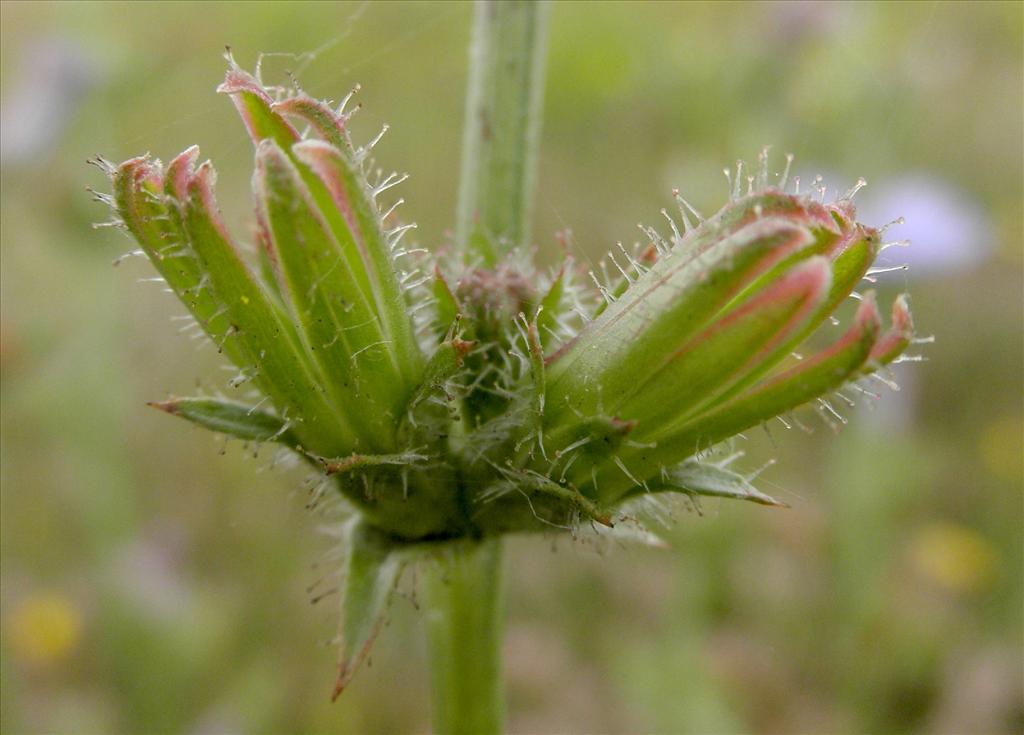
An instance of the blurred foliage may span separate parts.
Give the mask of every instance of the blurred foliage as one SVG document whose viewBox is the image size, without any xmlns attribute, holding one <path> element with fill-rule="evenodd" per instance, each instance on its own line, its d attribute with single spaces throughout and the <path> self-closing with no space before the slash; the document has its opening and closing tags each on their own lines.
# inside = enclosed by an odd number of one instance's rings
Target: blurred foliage
<svg viewBox="0 0 1024 735">
<path fill-rule="evenodd" d="M 701 515 L 680 505 L 667 532 L 674 551 L 595 550 L 581 543 L 524 538 L 510 545 L 508 659 L 514 732 L 1019 732 L 1022 728 L 1022 465 L 1022 20 L 1021 3 L 559 4 L 554 7 L 535 239 L 555 261 L 555 230 L 573 228 L 575 257 L 585 262 L 636 233 L 636 220 L 654 222 L 676 185 L 704 212 L 725 201 L 721 167 L 769 142 L 847 185 L 861 174 L 874 184 L 910 173 L 943 182 L 981 213 L 990 239 L 960 243 L 967 257 L 955 270 L 899 273 L 878 285 L 887 297 L 908 285 L 920 331 L 938 337 L 922 350 L 929 362 L 899 366 L 901 391 L 846 411 L 851 423 L 837 438 L 808 412 L 809 434 L 776 425 L 746 441 L 749 467 L 778 458 L 762 477 L 793 508 L 783 511 L 704 503 Z M 299 80 L 313 94 L 338 98 L 357 81 L 364 86 L 355 135 L 367 137 L 385 120 L 393 126 L 379 152 L 385 163 L 412 172 L 401 193 L 424 245 L 442 247 L 453 219 L 470 7 L 462 3 L 4 3 L 0 6 L 4 119 L 0 364 L 2 368 L 2 640 L 0 725 L 5 732 L 424 731 L 427 699 L 419 615 L 400 599 L 369 667 L 331 707 L 333 597 L 310 606 L 309 597 L 330 589 L 333 518 L 307 512 L 302 472 L 267 468 L 270 457 L 207 437 L 146 408 L 144 401 L 219 385 L 216 356 L 177 333 L 175 303 L 143 280 L 153 274 L 139 258 L 109 267 L 129 243 L 116 232 L 88 227 L 106 214 L 82 190 L 106 182 L 83 161 L 96 152 L 116 161 L 148 150 L 166 159 L 196 141 L 221 170 L 220 194 L 230 225 L 246 233 L 251 152 L 228 101 L 212 93 L 225 68 L 218 52 L 227 43 L 249 64 L 259 51 L 319 52 L 309 60 L 268 56 L 264 70 L 271 80 L 302 64 Z"/>
</svg>

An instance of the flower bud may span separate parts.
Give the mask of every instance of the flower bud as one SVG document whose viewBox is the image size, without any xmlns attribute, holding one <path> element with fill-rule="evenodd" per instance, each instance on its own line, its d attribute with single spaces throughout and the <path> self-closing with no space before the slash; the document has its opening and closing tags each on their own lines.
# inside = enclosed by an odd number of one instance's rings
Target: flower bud
<svg viewBox="0 0 1024 735">
<path fill-rule="evenodd" d="M 731 202 L 716 215 L 675 240 L 660 259 L 638 277 L 572 341 L 548 359 L 544 441 L 557 451 L 588 436 L 582 427 L 595 416 L 608 416 L 634 426 L 627 441 L 594 467 L 572 467 L 567 477 L 600 503 L 614 502 L 633 489 L 660 483 L 665 469 L 742 430 L 828 392 L 859 373 L 871 358 L 878 331 L 873 297 L 865 297 L 852 329 L 835 347 L 807 360 L 792 376 L 779 367 L 852 294 L 878 252 L 878 232 L 856 223 L 850 201 L 826 205 L 768 188 Z M 893 336 L 879 343 L 873 363 L 888 362 L 905 347 L 909 331 L 900 306 Z"/>
</svg>

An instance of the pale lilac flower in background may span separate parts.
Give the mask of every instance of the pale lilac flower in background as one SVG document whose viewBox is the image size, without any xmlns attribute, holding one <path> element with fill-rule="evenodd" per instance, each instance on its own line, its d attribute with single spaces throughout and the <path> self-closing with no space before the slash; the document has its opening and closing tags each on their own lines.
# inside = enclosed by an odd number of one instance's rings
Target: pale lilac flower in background
<svg viewBox="0 0 1024 735">
<path fill-rule="evenodd" d="M 812 163 L 796 163 L 786 190 L 809 194 L 816 200 L 833 200 L 856 188 L 854 198 L 859 219 L 870 226 L 884 229 L 884 242 L 894 244 L 883 247 L 871 275 L 874 284 L 899 286 L 907 281 L 938 277 L 978 266 L 991 257 L 995 248 L 995 233 L 980 206 L 968 191 L 937 175 L 925 172 L 907 172 L 888 175 L 876 173 L 864 186 L 858 187 L 858 176 L 862 173 L 854 169 L 842 172 Z M 662 178 L 667 188 L 683 181 L 681 188 L 695 191 L 707 187 L 709 182 L 692 173 L 704 166 L 711 169 L 711 161 L 694 162 L 688 152 L 667 163 Z M 782 156 L 778 155 L 772 175 L 777 182 L 780 173 Z"/>
<path fill-rule="evenodd" d="M 981 208 L 966 191 L 936 176 L 923 173 L 908 173 L 863 189 L 858 196 L 858 208 L 865 221 L 878 225 L 895 222 L 886 232 L 885 241 L 901 243 L 884 249 L 876 262 L 876 268 L 883 270 L 905 265 L 906 269 L 879 273 L 875 276 L 881 284 L 899 285 L 909 280 L 939 278 L 978 267 L 992 256 L 995 246 L 995 235 Z M 919 391 L 919 375 L 911 370 L 900 370 L 896 376 L 900 390 L 892 394 L 888 400 L 873 403 L 874 409 L 859 429 L 865 432 L 902 429 L 912 425 Z M 911 351 L 908 359 L 927 359 L 927 343 Z M 926 328 L 922 341 L 933 338 Z"/>
<path fill-rule="evenodd" d="M 97 82 L 97 70 L 94 62 L 76 42 L 56 36 L 45 36 L 31 41 L 24 52 L 9 91 L 5 90 L 0 107 L 0 160 L 6 166 L 32 161 L 59 140 L 66 127 L 74 121 L 76 112 L 87 91 Z"/>
<path fill-rule="evenodd" d="M 967 191 L 936 175 L 923 172 L 907 173 L 879 176 L 858 189 L 855 195 L 858 219 L 876 228 L 884 228 L 884 242 L 896 244 L 884 246 L 873 268 L 873 283 L 898 285 L 907 281 L 936 277 L 978 266 L 991 256 L 995 246 L 994 234 L 980 207 Z M 822 186 L 826 187 L 826 198 L 836 197 L 856 187 L 858 171 L 842 174 L 810 164 L 798 167 L 800 190 L 817 198 Z"/>
<path fill-rule="evenodd" d="M 908 264 L 907 278 L 918 279 L 943 275 L 979 265 L 991 256 L 994 246 L 994 235 L 980 207 L 965 191 L 938 177 L 923 173 L 914 173 L 891 178 L 868 187 L 858 194 L 858 210 L 863 220 L 878 226 L 902 218 L 904 224 L 894 225 L 886 232 L 887 240 L 910 240 L 910 247 L 891 247 L 879 256 L 879 267 Z"/>
<path fill-rule="evenodd" d="M 809 38 L 832 38 L 844 33 L 849 33 L 851 24 L 856 23 L 859 19 L 850 6 L 842 3 L 826 2 L 819 0 L 804 0 L 796 2 L 783 2 L 774 4 L 775 22 L 765 29 L 767 35 L 780 48 L 791 47 L 795 44 L 804 42 Z"/>
</svg>

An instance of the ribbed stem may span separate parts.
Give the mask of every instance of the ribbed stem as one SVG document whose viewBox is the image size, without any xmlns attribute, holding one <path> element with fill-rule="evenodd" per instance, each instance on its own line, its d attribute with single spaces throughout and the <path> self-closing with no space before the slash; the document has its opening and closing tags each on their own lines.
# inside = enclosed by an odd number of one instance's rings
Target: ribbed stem
<svg viewBox="0 0 1024 735">
<path fill-rule="evenodd" d="M 528 0 L 477 0 L 472 39 L 456 229 L 456 243 L 463 252 L 481 257 L 485 266 L 493 265 L 504 250 L 526 243 L 529 235 L 542 106 L 548 3 Z M 477 231 L 485 237 L 472 237 Z"/>
<path fill-rule="evenodd" d="M 437 564 L 429 567 L 424 584 L 426 622 L 432 671 L 433 699 L 432 726 L 436 735 L 486 735 L 499 733 L 503 730 L 504 708 L 502 667 L 501 661 L 502 625 L 501 540 L 496 537 L 479 542 L 467 541 L 450 544 L 440 553 Z"/>
</svg>

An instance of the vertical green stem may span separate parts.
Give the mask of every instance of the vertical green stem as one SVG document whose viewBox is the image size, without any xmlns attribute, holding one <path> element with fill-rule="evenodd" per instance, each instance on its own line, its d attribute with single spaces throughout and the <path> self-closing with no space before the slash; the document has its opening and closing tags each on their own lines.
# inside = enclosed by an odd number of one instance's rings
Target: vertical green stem
<svg viewBox="0 0 1024 735">
<path fill-rule="evenodd" d="M 456 226 L 456 241 L 461 250 L 492 267 L 503 250 L 524 244 L 529 232 L 540 125 L 548 3 L 525 0 L 477 0 L 472 34 L 461 176 Z M 438 564 L 427 572 L 425 583 L 426 621 L 433 680 L 433 724 L 436 735 L 470 734 L 481 735 L 497 734 L 503 730 L 504 706 L 501 648 L 502 626 L 501 539 L 495 538 L 450 543 L 439 555 Z"/>
<path fill-rule="evenodd" d="M 502 637 L 501 560 L 501 540 L 495 537 L 481 541 L 466 541 L 449 544 L 439 555 L 439 563 L 428 570 L 424 586 L 426 621 L 433 682 L 433 728 L 436 735 L 486 735 L 500 733 L 503 728 L 504 708 L 501 654 Z"/>
<path fill-rule="evenodd" d="M 548 3 L 528 0 L 477 0 L 472 39 L 455 241 L 462 251 L 481 256 L 485 265 L 494 265 L 502 250 L 524 244 L 529 234 L 541 116 Z"/>
</svg>

